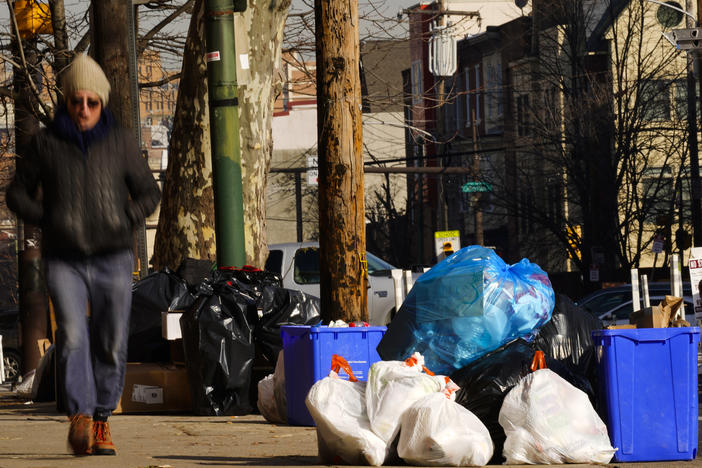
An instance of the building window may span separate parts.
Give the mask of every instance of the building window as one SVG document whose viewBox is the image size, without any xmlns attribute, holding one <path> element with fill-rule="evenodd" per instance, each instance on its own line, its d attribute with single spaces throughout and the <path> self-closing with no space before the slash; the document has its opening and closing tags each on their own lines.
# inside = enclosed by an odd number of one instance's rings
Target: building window
<svg viewBox="0 0 702 468">
<path fill-rule="evenodd" d="M 414 105 L 418 104 L 422 102 L 423 87 L 422 78 L 422 65 L 421 61 L 416 61 L 411 64 L 411 72 L 412 94 L 412 104 Z"/>
<path fill-rule="evenodd" d="M 473 92 L 475 96 L 475 107 L 476 123 L 480 123 L 482 116 L 481 117 L 482 99 L 482 95 L 481 82 L 482 84 L 481 75 L 481 68 L 479 64 L 475 68 L 475 78 Z"/>
<path fill-rule="evenodd" d="M 463 73 L 464 77 L 464 83 L 466 92 L 465 97 L 465 108 L 466 112 L 465 127 L 472 127 L 473 111 L 471 105 L 471 97 L 470 88 L 471 90 L 470 81 L 470 68 L 465 68 Z"/>
<path fill-rule="evenodd" d="M 485 67 L 486 76 L 485 78 L 486 100 L 485 104 L 486 114 L 486 121 L 493 121 L 501 118 L 503 110 L 502 99 L 502 77 L 501 62 L 494 58 L 487 61 Z"/>
<path fill-rule="evenodd" d="M 639 95 L 639 107 L 642 113 L 642 119 L 645 121 L 662 121 L 670 119 L 670 82 L 665 80 L 644 80 L 640 82 Z"/>
<path fill-rule="evenodd" d="M 529 135 L 529 95 L 524 94 L 517 97 L 517 116 L 516 120 L 517 124 L 517 136 L 525 136 Z"/>
<path fill-rule="evenodd" d="M 521 235 L 527 235 L 533 231 L 533 225 L 530 221 L 528 214 L 532 212 L 533 201 L 530 193 L 526 192 L 522 192 L 519 196 L 520 204 L 520 211 L 523 213 L 519 221 L 519 230 Z"/>
<path fill-rule="evenodd" d="M 549 216 L 554 223 L 559 224 L 563 219 L 563 197 L 560 184 L 552 183 L 547 186 L 547 192 L 548 212 Z"/>
</svg>

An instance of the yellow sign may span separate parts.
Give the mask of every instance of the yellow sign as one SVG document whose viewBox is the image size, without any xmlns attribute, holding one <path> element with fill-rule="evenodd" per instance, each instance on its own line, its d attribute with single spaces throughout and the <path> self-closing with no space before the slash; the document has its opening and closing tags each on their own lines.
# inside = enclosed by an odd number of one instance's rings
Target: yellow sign
<svg viewBox="0 0 702 468">
<path fill-rule="evenodd" d="M 452 230 L 450 231 L 435 231 L 435 255 L 439 261 L 449 256 L 460 249 L 460 230 Z"/>
<path fill-rule="evenodd" d="M 444 238 L 460 237 L 460 233 L 459 230 L 452 230 L 448 231 L 436 231 L 435 234 L 435 239 Z"/>
</svg>

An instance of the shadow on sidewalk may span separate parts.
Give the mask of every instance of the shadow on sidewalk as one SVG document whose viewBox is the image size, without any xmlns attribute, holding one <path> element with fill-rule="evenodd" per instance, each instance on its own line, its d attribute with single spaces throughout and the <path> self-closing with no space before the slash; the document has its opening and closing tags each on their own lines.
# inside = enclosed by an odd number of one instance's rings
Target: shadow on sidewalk
<svg viewBox="0 0 702 468">
<path fill-rule="evenodd" d="M 152 458 L 156 460 L 189 461 L 203 463 L 229 463 L 242 466 L 310 466 L 319 464 L 319 458 L 310 456 L 278 456 L 256 457 L 229 457 L 207 456 L 193 456 L 153 455 Z"/>
</svg>

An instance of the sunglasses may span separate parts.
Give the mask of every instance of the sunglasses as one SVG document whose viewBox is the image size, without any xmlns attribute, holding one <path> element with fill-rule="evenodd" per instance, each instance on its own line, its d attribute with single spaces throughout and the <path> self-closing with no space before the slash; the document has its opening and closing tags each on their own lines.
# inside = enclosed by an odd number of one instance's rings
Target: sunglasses
<svg viewBox="0 0 702 468">
<path fill-rule="evenodd" d="M 100 106 L 100 102 L 99 100 L 91 99 L 87 99 L 87 104 L 88 108 L 93 110 L 98 108 Z M 84 99 L 80 98 L 74 98 L 76 97 L 69 99 L 69 102 L 72 106 L 79 107 L 83 105 Z"/>
</svg>

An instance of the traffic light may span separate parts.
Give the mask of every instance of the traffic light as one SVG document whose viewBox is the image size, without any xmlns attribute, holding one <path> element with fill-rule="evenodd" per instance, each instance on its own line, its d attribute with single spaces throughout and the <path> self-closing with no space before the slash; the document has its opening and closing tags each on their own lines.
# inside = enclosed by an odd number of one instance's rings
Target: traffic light
<svg viewBox="0 0 702 468">
<path fill-rule="evenodd" d="M 50 10 L 48 4 L 27 0 L 17 0 L 13 6 L 21 39 L 29 39 L 34 37 L 38 34 L 49 34 L 53 33 Z"/>
</svg>

